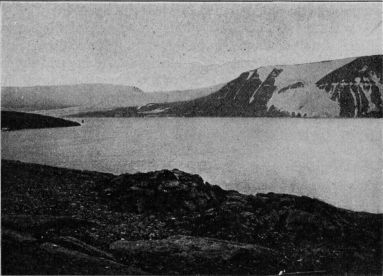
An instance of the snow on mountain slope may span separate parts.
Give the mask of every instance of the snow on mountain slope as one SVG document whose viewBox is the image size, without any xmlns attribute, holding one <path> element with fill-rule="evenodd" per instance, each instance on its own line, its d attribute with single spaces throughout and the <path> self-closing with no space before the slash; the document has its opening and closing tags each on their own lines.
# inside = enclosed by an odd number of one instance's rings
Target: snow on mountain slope
<svg viewBox="0 0 383 276">
<path fill-rule="evenodd" d="M 141 107 L 137 112 L 144 114 L 151 110 L 165 110 L 159 113 L 159 116 L 256 116 L 329 117 L 382 117 L 383 102 L 382 83 L 382 55 L 376 55 L 304 64 L 267 66 L 242 73 L 239 77 L 229 82 L 215 93 L 189 101 L 153 105 Z"/>
<path fill-rule="evenodd" d="M 325 75 L 329 74 L 336 69 L 356 59 L 354 58 L 348 58 L 339 60 L 319 62 L 291 66 L 285 65 L 275 67 L 283 70 L 276 80 L 275 82 L 276 90 L 267 104 L 268 110 L 272 105 L 279 110 L 288 112 L 290 115 L 295 116 L 316 117 L 336 117 L 339 115 L 340 109 L 338 104 L 330 99 L 325 91 L 319 89 L 314 83 L 319 80 Z"/>
<path fill-rule="evenodd" d="M 305 87 L 299 87 L 295 89 L 290 89 L 284 93 L 274 93 L 272 97 L 267 104 L 268 109 L 273 106 L 282 111 L 286 111 L 293 116 L 312 117 L 337 117 L 340 112 L 340 108 L 338 104 L 330 99 L 325 91 L 321 90 L 314 85 L 310 84 Z"/>
<path fill-rule="evenodd" d="M 347 58 L 338 60 L 317 62 L 304 64 L 290 65 L 274 66 L 275 68 L 279 68 L 283 70 L 276 80 L 275 85 L 280 88 L 284 87 L 294 82 L 301 81 L 307 83 L 314 83 L 320 79 L 324 76 L 356 59 L 357 58 Z"/>
</svg>

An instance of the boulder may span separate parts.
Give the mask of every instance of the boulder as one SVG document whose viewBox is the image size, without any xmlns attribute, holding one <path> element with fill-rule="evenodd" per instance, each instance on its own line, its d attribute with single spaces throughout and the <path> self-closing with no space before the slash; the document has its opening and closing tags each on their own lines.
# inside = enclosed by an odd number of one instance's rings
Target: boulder
<svg viewBox="0 0 383 276">
<path fill-rule="evenodd" d="M 143 268 L 152 273 L 165 273 L 169 274 L 176 272 L 183 274 L 198 273 L 208 274 L 255 273 L 274 273 L 278 271 L 280 260 L 279 253 L 271 249 L 253 244 L 246 244 L 210 238 L 177 235 L 160 240 L 151 240 L 129 241 L 122 240 L 114 242 L 110 245 L 110 249 L 118 259 L 125 263 L 131 263 Z"/>
</svg>

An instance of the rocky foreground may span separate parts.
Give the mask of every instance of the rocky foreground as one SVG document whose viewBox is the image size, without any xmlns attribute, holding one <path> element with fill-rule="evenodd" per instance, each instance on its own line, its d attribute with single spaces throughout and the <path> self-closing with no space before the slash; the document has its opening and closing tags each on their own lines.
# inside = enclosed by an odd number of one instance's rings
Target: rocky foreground
<svg viewBox="0 0 383 276">
<path fill-rule="evenodd" d="M 176 170 L 170 170 L 116 176 L 111 174 L 66 169 L 2 160 L 2 274 L 208 274 L 276 274 L 283 269 L 288 273 L 308 271 L 312 273 L 366 273 L 382 275 L 382 231 L 383 215 L 356 212 L 340 209 L 312 198 L 273 193 L 252 195 L 246 195 L 233 191 L 227 191 L 203 181 L 201 177 Z"/>
</svg>

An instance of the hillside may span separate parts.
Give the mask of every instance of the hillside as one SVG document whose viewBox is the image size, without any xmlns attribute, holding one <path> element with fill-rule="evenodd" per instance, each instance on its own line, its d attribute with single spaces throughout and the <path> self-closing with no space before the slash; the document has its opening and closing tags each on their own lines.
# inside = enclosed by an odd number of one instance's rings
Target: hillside
<svg viewBox="0 0 383 276">
<path fill-rule="evenodd" d="M 1 102 L 2 108 L 29 110 L 39 110 L 56 109 L 74 106 L 91 106 L 96 105 L 101 107 L 110 106 L 117 106 L 120 104 L 135 104 L 137 103 L 133 100 L 143 94 L 143 91 L 135 87 L 105 84 L 80 84 L 78 85 L 39 86 L 25 87 L 2 87 Z"/>
<path fill-rule="evenodd" d="M 295 65 L 279 65 L 262 67 L 242 73 L 239 77 L 229 82 L 216 92 L 209 95 L 192 100 L 158 104 L 151 104 L 137 108 L 135 116 L 237 116 L 260 117 L 276 117 L 280 116 L 303 117 L 382 117 L 383 86 L 382 81 L 382 55 L 369 56 Z M 93 116 L 93 114 L 86 114 L 86 116 Z"/>
<path fill-rule="evenodd" d="M 169 102 L 184 101 L 191 100 L 196 98 L 205 96 L 215 92 L 222 88 L 225 84 L 220 84 L 207 87 L 193 89 L 183 90 L 161 91 L 157 91 L 145 93 L 148 103 Z"/>
<path fill-rule="evenodd" d="M 1 111 L 1 129 L 10 131 L 13 130 L 27 129 L 42 128 L 66 127 L 77 126 L 81 125 L 79 123 L 59 118 L 56 118 L 35 114 L 18 112 L 10 111 Z"/>
<path fill-rule="evenodd" d="M 13 161 L 1 160 L 2 202 L 2 274 L 86 274 L 123 274 L 230 274 L 277 275 L 282 269 L 293 275 L 312 275 L 315 271 L 327 274 L 357 274 L 382 275 L 382 215 L 344 210 L 309 197 L 274 193 L 247 195 L 232 191 L 227 191 L 203 181 L 200 176 L 186 173 L 176 169 L 116 176 L 111 174 L 67 169 Z"/>
<path fill-rule="evenodd" d="M 217 85 L 209 87 L 196 89 L 171 91 L 161 91 L 146 93 L 135 87 L 118 85 L 102 84 L 82 84 L 78 85 L 44 86 L 22 87 L 3 87 L 1 95 L 1 104 L 3 109 L 19 111 L 31 111 L 42 114 L 52 116 L 66 116 L 66 115 L 80 112 L 104 110 L 116 107 L 127 106 L 136 106 L 145 105 L 149 103 L 155 103 L 181 101 L 185 101 L 204 96 L 212 93 L 220 89 L 223 85 Z"/>
</svg>

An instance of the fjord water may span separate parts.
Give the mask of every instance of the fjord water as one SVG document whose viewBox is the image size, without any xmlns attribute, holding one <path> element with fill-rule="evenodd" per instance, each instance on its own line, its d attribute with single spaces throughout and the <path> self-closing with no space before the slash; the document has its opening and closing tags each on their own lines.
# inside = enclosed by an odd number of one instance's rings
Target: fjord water
<svg viewBox="0 0 383 276">
<path fill-rule="evenodd" d="M 358 211 L 383 212 L 382 143 L 382 121 L 367 119 L 299 119 L 255 118 L 86 118 L 84 124 L 80 127 L 26 130 L 10 132 L 2 132 L 2 158 L 63 167 L 109 172 L 117 174 L 176 168 L 201 175 L 204 180 L 227 189 L 233 189 L 246 193 L 268 192 L 289 193 L 319 198 L 337 206 Z"/>
</svg>

